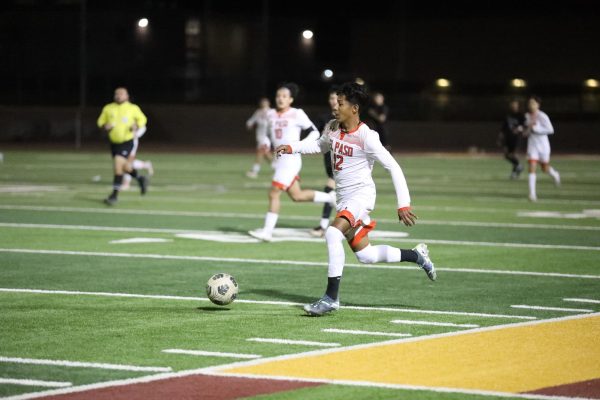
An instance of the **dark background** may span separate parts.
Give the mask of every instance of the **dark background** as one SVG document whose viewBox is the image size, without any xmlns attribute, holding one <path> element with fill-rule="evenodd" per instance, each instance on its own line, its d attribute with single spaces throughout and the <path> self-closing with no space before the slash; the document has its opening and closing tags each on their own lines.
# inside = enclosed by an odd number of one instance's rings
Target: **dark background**
<svg viewBox="0 0 600 400">
<path fill-rule="evenodd" d="M 252 146 L 252 137 L 244 131 L 244 123 L 259 95 L 272 95 L 279 81 L 296 81 L 302 89 L 295 105 L 306 108 L 311 116 L 325 110 L 326 90 L 333 83 L 363 78 L 370 89 L 382 91 L 391 110 L 390 132 L 394 143 L 417 149 L 482 147 L 491 149 L 509 98 L 523 99 L 533 92 L 543 97 L 543 107 L 557 127 L 556 143 L 569 151 L 597 151 L 600 147 L 600 88 L 586 88 L 582 82 L 591 78 L 600 79 L 600 5 L 594 1 L 489 1 L 467 2 L 401 1 L 341 2 L 316 1 L 290 2 L 269 0 L 247 1 L 216 0 L 186 1 L 7 0 L 0 3 L 0 140 L 5 142 L 64 141 L 79 144 L 102 140 L 93 125 L 102 105 L 110 101 L 115 86 L 128 86 L 134 100 L 150 116 L 148 141 L 221 146 L 222 134 L 234 135 L 223 145 Z M 435 79 L 448 78 L 452 84 L 447 90 L 435 87 Z M 524 88 L 511 88 L 510 80 L 521 77 L 528 85 Z M 305 28 L 315 32 L 309 44 L 300 35 Z M 142 31 L 136 22 L 141 18 L 149 18 L 149 27 Z M 331 80 L 325 80 L 321 74 L 327 67 L 335 73 Z"/>
</svg>

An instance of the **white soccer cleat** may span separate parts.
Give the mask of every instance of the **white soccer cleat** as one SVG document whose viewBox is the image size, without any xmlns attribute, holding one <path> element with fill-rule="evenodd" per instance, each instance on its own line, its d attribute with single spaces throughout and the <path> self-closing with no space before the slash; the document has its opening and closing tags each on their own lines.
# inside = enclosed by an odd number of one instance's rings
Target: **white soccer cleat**
<svg viewBox="0 0 600 400">
<path fill-rule="evenodd" d="M 554 179 L 554 183 L 555 187 L 560 187 L 561 183 L 561 180 L 560 175 L 557 171 L 556 174 L 556 175 Z"/>
<path fill-rule="evenodd" d="M 270 233 L 265 232 L 264 229 L 255 229 L 257 230 L 252 230 L 248 231 L 249 235 L 253 237 L 262 241 L 268 242 L 272 241 L 272 234 Z"/>
<path fill-rule="evenodd" d="M 528 198 L 530 202 L 537 202 L 537 196 L 531 195 L 530 194 Z"/>
<path fill-rule="evenodd" d="M 255 179 L 258 177 L 258 173 L 257 173 L 253 171 L 249 171 L 245 173 L 248 178 Z"/>
<path fill-rule="evenodd" d="M 148 173 L 149 176 L 153 176 L 154 175 L 154 171 L 153 166 L 151 161 L 147 161 L 146 164 L 146 166 Z"/>
<path fill-rule="evenodd" d="M 429 252 L 426 244 L 420 242 L 413 250 L 418 253 L 419 257 L 417 263 L 426 273 L 428 277 L 431 281 L 435 281 L 437 278 L 437 276 L 434 265 L 429 256 Z"/>
</svg>

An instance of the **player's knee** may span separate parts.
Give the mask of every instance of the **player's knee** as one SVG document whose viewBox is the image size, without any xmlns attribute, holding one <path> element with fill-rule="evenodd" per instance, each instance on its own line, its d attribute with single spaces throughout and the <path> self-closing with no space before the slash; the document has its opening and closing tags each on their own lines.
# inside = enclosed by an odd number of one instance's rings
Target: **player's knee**
<svg viewBox="0 0 600 400">
<path fill-rule="evenodd" d="M 363 249 L 359 251 L 355 252 L 355 254 L 359 262 L 365 264 L 369 264 L 376 263 L 377 261 L 377 252 L 376 250 L 373 246 L 369 245 Z"/>
<path fill-rule="evenodd" d="M 342 242 L 344 239 L 344 234 L 338 229 L 332 226 L 329 226 L 326 231 L 325 234 L 325 238 L 327 243 Z"/>
</svg>

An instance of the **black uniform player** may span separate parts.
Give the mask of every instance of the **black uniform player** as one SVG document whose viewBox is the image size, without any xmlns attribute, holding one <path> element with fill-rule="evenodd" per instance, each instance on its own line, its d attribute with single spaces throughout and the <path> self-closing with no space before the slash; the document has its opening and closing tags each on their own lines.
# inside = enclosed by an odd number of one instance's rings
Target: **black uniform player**
<svg viewBox="0 0 600 400">
<path fill-rule="evenodd" d="M 509 102 L 509 111 L 505 117 L 500 132 L 499 141 L 504 149 L 504 156 L 513 166 L 510 179 L 517 179 L 522 171 L 524 169 L 515 154 L 520 142 L 520 139 L 524 130 L 525 122 L 525 115 L 520 109 L 520 103 L 516 99 Z"/>
</svg>

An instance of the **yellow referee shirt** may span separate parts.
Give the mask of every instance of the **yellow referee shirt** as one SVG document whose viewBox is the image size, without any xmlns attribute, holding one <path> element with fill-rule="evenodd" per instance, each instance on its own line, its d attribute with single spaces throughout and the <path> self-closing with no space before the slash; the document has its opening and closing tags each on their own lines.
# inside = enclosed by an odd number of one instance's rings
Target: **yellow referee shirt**
<svg viewBox="0 0 600 400">
<path fill-rule="evenodd" d="M 138 128 L 145 126 L 147 122 L 147 118 L 138 106 L 129 102 L 125 102 L 120 104 L 113 102 L 104 107 L 97 121 L 97 125 L 101 128 L 108 123 L 114 126 L 109 132 L 109 139 L 111 143 L 118 144 L 126 142 L 134 138 L 134 133 L 131 128 L 135 123 Z"/>
</svg>

